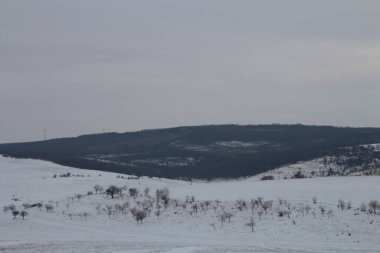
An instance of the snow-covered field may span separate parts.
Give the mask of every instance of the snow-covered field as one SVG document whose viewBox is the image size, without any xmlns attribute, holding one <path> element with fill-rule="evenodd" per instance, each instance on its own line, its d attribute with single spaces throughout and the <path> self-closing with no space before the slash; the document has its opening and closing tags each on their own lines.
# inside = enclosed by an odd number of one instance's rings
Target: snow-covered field
<svg viewBox="0 0 380 253">
<path fill-rule="evenodd" d="M 0 252 L 174 252 L 380 252 L 380 215 L 363 212 L 356 209 L 363 203 L 367 203 L 371 200 L 380 200 L 380 177 L 331 177 L 290 180 L 258 181 L 256 177 L 243 180 L 210 182 L 190 182 L 153 178 L 128 179 L 119 177 L 114 173 L 84 170 L 60 166 L 49 162 L 33 160 L 5 158 L 0 156 L 0 206 L 15 204 L 21 211 L 23 203 L 50 203 L 55 207 L 53 212 L 32 208 L 28 209 L 29 215 L 23 220 L 20 216 L 13 220 L 10 212 L 0 212 Z M 151 214 L 140 225 L 134 220 L 130 212 L 107 214 L 105 207 L 128 202 L 131 207 L 140 207 L 146 198 L 142 190 L 147 187 L 151 188 L 150 194 L 154 201 L 156 189 L 168 187 L 171 199 L 178 199 L 180 204 L 176 207 L 173 201 L 168 208 L 161 207 L 162 214 L 157 218 L 154 206 Z M 86 195 L 97 184 L 105 189 L 112 184 L 121 187 L 136 188 L 143 194 L 135 199 L 127 196 L 112 199 L 104 194 Z M 262 210 L 258 205 L 251 211 L 250 201 L 260 196 L 266 201 L 273 200 L 272 207 L 260 217 Z M 339 210 L 337 204 L 339 198 L 352 204 L 352 209 Z M 222 211 L 233 214 L 230 222 L 226 221 L 222 224 L 219 218 Z M 248 207 L 239 210 L 235 202 L 241 199 L 246 200 Z M 246 225 L 252 216 L 255 222 L 254 232 Z M 211 203 L 207 210 L 201 210 L 201 204 L 210 199 Z M 185 202 L 186 196 L 194 196 L 195 202 Z M 284 211 L 290 214 L 280 218 L 278 213 Z M 65 177 L 58 176 L 68 172 L 75 176 Z M 70 198 L 76 194 L 85 195 L 79 199 Z M 314 195 L 317 199 L 317 205 L 312 202 Z M 84 218 L 82 213 L 88 213 L 88 217 Z M 281 205 L 279 198 L 286 200 Z M 310 207 L 310 211 L 306 212 L 306 206 Z M 321 214 L 321 208 L 325 209 L 325 213 Z M 95 208 L 101 205 L 100 212 Z M 191 207 L 198 206 L 198 211 Z"/>
</svg>

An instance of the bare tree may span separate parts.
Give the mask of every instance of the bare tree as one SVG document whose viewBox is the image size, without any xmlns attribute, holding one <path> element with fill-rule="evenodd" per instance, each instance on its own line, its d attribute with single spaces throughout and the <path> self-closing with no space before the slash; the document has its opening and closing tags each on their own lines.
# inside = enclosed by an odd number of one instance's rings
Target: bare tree
<svg viewBox="0 0 380 253">
<path fill-rule="evenodd" d="M 327 211 L 327 214 L 328 218 L 332 218 L 333 216 L 333 212 L 334 211 L 331 210 Z"/>
<path fill-rule="evenodd" d="M 326 211 L 325 207 L 321 205 L 320 204 L 319 208 L 323 217 L 324 217 L 324 215 Z"/>
<path fill-rule="evenodd" d="M 3 207 L 3 211 L 6 212 L 11 211 L 12 212 L 16 210 L 16 206 L 13 204 L 11 204 Z"/>
<path fill-rule="evenodd" d="M 226 215 L 225 217 L 224 213 L 220 214 L 217 216 L 217 217 L 219 221 L 221 224 L 221 226 L 223 226 L 226 219 Z"/>
<path fill-rule="evenodd" d="M 241 199 L 242 200 L 237 200 L 236 202 L 236 206 L 238 209 L 238 210 L 242 211 L 242 210 L 247 208 L 247 204 L 245 200 Z"/>
<path fill-rule="evenodd" d="M 207 211 L 210 205 L 211 205 L 211 201 L 207 201 L 209 200 L 205 201 L 204 200 L 204 204 Z"/>
<path fill-rule="evenodd" d="M 112 199 L 114 199 L 114 196 L 118 194 L 121 194 L 121 188 L 117 187 L 113 185 L 109 186 L 106 190 L 106 194 L 111 196 Z"/>
<path fill-rule="evenodd" d="M 371 213 L 377 214 L 376 213 L 376 211 L 380 206 L 379 202 L 376 200 L 371 200 L 368 205 L 369 207 L 368 211 Z"/>
<path fill-rule="evenodd" d="M 194 203 L 191 207 L 194 212 L 197 213 L 198 211 L 198 204 L 196 203 Z"/>
<path fill-rule="evenodd" d="M 53 212 L 54 208 L 54 206 L 52 204 L 48 203 L 44 205 L 45 208 L 47 212 Z"/>
<path fill-rule="evenodd" d="M 144 193 L 145 197 L 148 197 L 150 192 L 150 188 L 149 187 L 145 187 L 147 188 L 144 188 Z"/>
<path fill-rule="evenodd" d="M 246 222 L 246 226 L 249 226 L 250 227 L 252 232 L 254 232 L 255 222 L 253 217 L 252 216 L 250 220 L 247 224 Z"/>
<path fill-rule="evenodd" d="M 75 197 L 79 202 L 82 197 L 82 194 L 75 194 Z"/>
<path fill-rule="evenodd" d="M 159 209 L 155 211 L 155 215 L 157 216 L 157 219 L 159 219 L 159 217 L 161 214 L 161 213 L 160 209 Z"/>
<path fill-rule="evenodd" d="M 341 208 L 339 209 L 344 210 L 346 205 L 345 206 L 345 202 L 341 199 L 339 199 L 338 202 L 338 208 Z"/>
<path fill-rule="evenodd" d="M 168 200 L 170 199 L 169 194 L 169 189 L 167 188 L 163 188 L 161 189 L 157 189 L 156 192 L 156 200 L 158 203 L 160 199 L 165 200 L 163 199 L 168 199 Z"/>
<path fill-rule="evenodd" d="M 360 211 L 365 212 L 367 212 L 367 207 L 363 202 L 360 207 Z"/>
<path fill-rule="evenodd" d="M 263 214 L 263 210 L 259 210 L 257 213 L 259 217 L 259 219 L 260 221 Z"/>
<path fill-rule="evenodd" d="M 16 210 L 12 211 L 13 220 L 14 219 L 21 213 L 17 210 Z"/>
<path fill-rule="evenodd" d="M 23 203 L 22 205 L 24 209 L 28 209 L 32 207 L 32 204 L 27 203 Z"/>
<path fill-rule="evenodd" d="M 232 216 L 233 218 L 233 214 L 229 212 L 225 212 L 224 215 L 226 219 L 228 219 L 229 224 Z"/>
<path fill-rule="evenodd" d="M 131 197 L 134 199 L 136 199 L 139 193 L 138 189 L 134 188 L 130 188 L 129 191 L 130 198 Z"/>
<path fill-rule="evenodd" d="M 97 194 L 103 191 L 103 187 L 102 187 L 99 185 L 95 185 L 94 188 L 96 194 Z"/>
<path fill-rule="evenodd" d="M 306 205 L 305 208 L 306 213 L 309 214 L 309 212 L 311 209 L 310 205 Z"/>
<path fill-rule="evenodd" d="M 97 211 L 97 214 L 100 215 L 101 211 L 102 204 L 101 206 L 101 204 L 97 204 L 95 207 Z"/>
<path fill-rule="evenodd" d="M 39 208 L 40 212 L 41 211 L 43 206 L 41 202 L 39 202 L 34 205 Z"/>
<path fill-rule="evenodd" d="M 22 216 L 23 221 L 24 219 L 28 214 L 28 212 L 24 210 L 23 209 L 20 213 L 20 216 Z"/>
<path fill-rule="evenodd" d="M 106 211 L 109 217 L 110 219 L 111 217 L 114 212 L 113 206 L 111 205 L 106 205 Z"/>
<path fill-rule="evenodd" d="M 250 202 L 250 207 L 252 215 L 254 212 L 254 210 L 256 206 L 256 202 L 253 198 Z"/>
<path fill-rule="evenodd" d="M 312 200 L 313 204 L 317 204 L 317 197 L 315 196 L 311 198 L 313 199 Z"/>
<path fill-rule="evenodd" d="M 265 213 L 266 214 L 267 214 L 267 210 L 271 208 L 272 206 L 272 201 L 265 201 L 264 203 L 263 201 L 261 205 Z"/>
<path fill-rule="evenodd" d="M 138 210 L 136 213 L 135 218 L 138 224 L 139 220 L 140 222 L 141 224 L 142 222 L 146 217 L 147 216 L 146 213 L 142 210 Z"/>
<path fill-rule="evenodd" d="M 146 199 L 146 200 L 143 201 L 142 206 L 144 211 L 150 216 L 153 206 L 153 203 L 150 201 Z"/>
<path fill-rule="evenodd" d="M 85 219 L 86 220 L 89 215 L 89 213 L 87 212 L 83 212 L 82 215 Z"/>
</svg>

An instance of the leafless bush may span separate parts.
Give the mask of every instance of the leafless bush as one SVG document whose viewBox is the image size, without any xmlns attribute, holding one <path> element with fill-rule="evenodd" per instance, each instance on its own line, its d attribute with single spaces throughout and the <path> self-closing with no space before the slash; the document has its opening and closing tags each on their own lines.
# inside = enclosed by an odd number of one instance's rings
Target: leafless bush
<svg viewBox="0 0 380 253">
<path fill-rule="evenodd" d="M 274 202 L 270 201 L 264 201 L 266 202 L 262 202 L 261 206 L 263 209 L 265 213 L 266 214 L 267 214 L 267 210 L 271 208 L 272 207 L 272 203 Z"/>
<path fill-rule="evenodd" d="M 306 213 L 309 214 L 309 213 L 311 209 L 310 205 L 306 205 L 305 208 Z"/>
<path fill-rule="evenodd" d="M 219 221 L 221 224 L 221 226 L 223 226 L 226 219 L 226 217 L 224 213 L 222 213 L 217 216 L 217 217 Z"/>
<path fill-rule="evenodd" d="M 338 202 L 338 208 L 341 208 L 339 209 L 344 210 L 346 206 L 345 202 L 341 199 L 339 199 Z"/>
<path fill-rule="evenodd" d="M 144 190 L 144 193 L 145 197 L 148 197 L 150 192 L 150 188 L 148 187 L 147 186 Z"/>
<path fill-rule="evenodd" d="M 368 205 L 369 208 L 368 209 L 369 212 L 372 213 L 376 214 L 376 211 L 379 207 L 380 209 L 380 206 L 379 201 L 375 200 L 371 200 Z"/>
<path fill-rule="evenodd" d="M 52 204 L 48 203 L 44 205 L 45 208 L 47 212 L 53 212 L 54 208 L 54 206 Z"/>
<path fill-rule="evenodd" d="M 96 194 L 97 194 L 103 191 L 103 187 L 102 187 L 99 185 L 95 185 L 94 188 Z"/>
<path fill-rule="evenodd" d="M 143 201 L 142 206 L 144 211 L 150 216 L 153 206 L 153 202 L 149 200 L 147 200 L 147 199 Z"/>
<path fill-rule="evenodd" d="M 14 219 L 21 213 L 17 210 L 16 210 L 12 211 L 13 220 Z"/>
<path fill-rule="evenodd" d="M 24 210 L 23 209 L 20 213 L 20 216 L 22 216 L 23 221 L 24 219 L 28 214 L 28 212 Z"/>
<path fill-rule="evenodd" d="M 238 210 L 242 211 L 242 210 L 247 208 L 247 204 L 245 200 L 241 199 L 242 200 L 237 200 L 236 202 L 236 206 L 238 209 Z"/>
<path fill-rule="evenodd" d="M 261 220 L 261 218 L 264 212 L 262 211 L 264 210 L 259 210 L 257 213 L 259 217 L 259 220 Z"/>
<path fill-rule="evenodd" d="M 360 211 L 363 212 L 367 212 L 367 207 L 363 202 L 360 207 Z"/>
<path fill-rule="evenodd" d="M 33 205 L 29 203 L 23 203 L 22 205 L 24 209 L 29 209 L 33 207 Z"/>
<path fill-rule="evenodd" d="M 321 205 L 320 204 L 319 208 L 323 217 L 324 217 L 324 215 L 326 211 L 325 207 Z"/>
<path fill-rule="evenodd" d="M 146 217 L 147 216 L 145 212 L 142 210 L 138 210 L 135 215 L 135 218 L 138 224 L 139 220 L 141 224 L 142 222 Z"/>
<path fill-rule="evenodd" d="M 194 203 L 191 207 L 194 212 L 197 213 L 198 213 L 198 203 Z"/>
<path fill-rule="evenodd" d="M 13 204 L 11 204 L 3 207 L 3 211 L 6 212 L 11 211 L 12 212 L 16 210 L 16 206 Z"/>
<path fill-rule="evenodd" d="M 110 219 L 111 217 L 114 212 L 113 206 L 111 205 L 106 205 L 106 212 L 109 217 Z"/>
<path fill-rule="evenodd" d="M 231 219 L 233 216 L 233 214 L 229 212 L 224 212 L 224 215 L 226 219 L 228 219 L 229 224 L 231 220 Z"/>
<path fill-rule="evenodd" d="M 82 197 L 82 194 L 75 194 L 75 197 L 79 202 Z"/>
<path fill-rule="evenodd" d="M 85 218 L 85 221 L 89 215 L 89 213 L 88 212 L 84 212 L 80 214 L 80 216 Z"/>
<path fill-rule="evenodd" d="M 159 219 L 159 217 L 161 214 L 161 213 L 160 209 L 159 209 L 155 211 L 155 216 L 156 214 L 157 219 Z"/>
<path fill-rule="evenodd" d="M 246 226 L 249 226 L 250 227 L 252 232 L 254 232 L 254 228 L 256 223 L 255 222 L 253 217 L 252 216 L 250 220 L 247 224 L 246 222 Z"/>
<path fill-rule="evenodd" d="M 131 197 L 134 199 L 136 199 L 139 193 L 138 189 L 134 188 L 130 188 L 129 191 L 130 198 Z"/>
<path fill-rule="evenodd" d="M 204 200 L 204 204 L 207 211 L 210 205 L 211 205 L 211 201 L 207 201 L 209 200 L 205 201 Z"/>
</svg>

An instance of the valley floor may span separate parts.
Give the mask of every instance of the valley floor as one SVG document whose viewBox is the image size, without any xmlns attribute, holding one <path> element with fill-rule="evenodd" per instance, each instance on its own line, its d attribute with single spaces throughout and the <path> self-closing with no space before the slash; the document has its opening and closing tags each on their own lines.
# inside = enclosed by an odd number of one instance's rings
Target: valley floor
<svg viewBox="0 0 380 253">
<path fill-rule="evenodd" d="M 55 207 L 53 212 L 31 208 L 24 220 L 19 216 L 13 219 L 11 213 L 0 211 L 0 252 L 42 252 L 57 253 L 80 252 L 111 252 L 115 253 L 130 252 L 184 252 L 373 252 L 380 252 L 380 215 L 358 210 L 362 203 L 380 199 L 380 177 L 337 177 L 290 180 L 259 181 L 254 178 L 244 180 L 212 182 L 190 182 L 153 178 L 128 179 L 128 176 L 105 172 L 84 170 L 66 167 L 43 161 L 5 158 L 0 156 L 0 202 L 2 207 L 13 203 L 20 211 L 24 203 L 49 203 Z M 154 214 L 155 208 L 140 225 L 134 220 L 130 211 L 124 213 L 114 212 L 107 214 L 106 207 L 128 202 L 129 207 L 140 207 L 146 199 L 143 192 L 148 186 L 153 200 L 155 191 L 164 187 L 169 189 L 171 199 L 177 199 L 180 205 L 171 204 L 166 208 L 162 207 L 159 218 Z M 128 196 L 112 198 L 103 194 L 86 194 L 97 184 L 105 189 L 112 184 L 121 187 L 138 189 L 142 194 L 135 199 Z M 257 200 L 261 196 L 263 201 L 273 201 L 266 215 L 261 207 L 250 208 L 251 199 Z M 337 207 L 338 199 L 351 204 L 353 208 L 341 210 Z M 233 215 L 230 221 L 221 222 L 220 213 L 227 211 Z M 244 199 L 248 206 L 240 211 L 236 201 Z M 211 201 L 210 207 L 202 210 L 200 206 L 207 200 Z M 252 217 L 255 222 L 253 233 L 247 224 Z M 83 194 L 80 199 L 73 198 L 74 194 Z M 59 177 L 69 171 L 71 177 Z M 289 212 L 283 217 L 278 216 L 280 212 Z M 316 204 L 312 200 L 313 196 L 317 198 Z M 193 195 L 196 201 L 189 201 Z M 195 211 L 194 204 L 200 209 Z M 322 213 L 321 208 L 327 212 Z"/>
</svg>

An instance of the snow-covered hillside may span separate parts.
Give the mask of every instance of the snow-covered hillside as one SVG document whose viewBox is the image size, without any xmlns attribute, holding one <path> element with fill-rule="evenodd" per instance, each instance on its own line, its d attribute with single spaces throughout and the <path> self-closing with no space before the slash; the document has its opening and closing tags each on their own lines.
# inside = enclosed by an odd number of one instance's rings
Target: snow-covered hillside
<svg viewBox="0 0 380 253">
<path fill-rule="evenodd" d="M 52 212 L 47 212 L 43 205 L 41 211 L 35 207 L 26 209 L 28 213 L 24 221 L 19 215 L 14 220 L 10 211 L 0 213 L 0 252 L 199 252 L 380 252 L 380 215 L 369 212 L 368 203 L 372 200 L 380 200 L 380 176 L 314 178 L 291 180 L 259 181 L 255 178 L 224 182 L 189 182 L 145 177 L 137 179 L 112 173 L 76 169 L 36 160 L 25 160 L 0 157 L 0 202 L 2 206 L 15 205 L 21 212 L 23 204 L 51 204 L 53 208 Z M 93 192 L 95 184 L 107 189 L 111 184 L 124 189 L 122 196 L 118 195 L 113 199 L 105 194 Z M 130 213 L 133 208 L 141 209 L 148 203 L 153 204 L 148 209 L 151 213 L 139 225 Z M 168 188 L 170 192 L 170 200 L 165 208 L 163 200 L 156 201 L 156 189 Z M 131 188 L 136 188 L 140 193 L 136 198 L 128 196 Z M 343 211 L 337 207 L 338 199 L 343 199 L 346 206 Z M 253 230 L 247 225 L 252 217 L 255 223 Z M 361 204 L 365 203 L 366 211 L 360 211 Z M 122 210 L 117 207 L 125 206 L 128 201 L 128 207 Z M 148 194 L 143 193 L 146 188 L 151 189 Z M 225 218 L 232 214 L 230 222 Z M 316 204 L 311 200 L 316 196 Z M 70 173 L 69 177 L 62 176 Z"/>
</svg>

